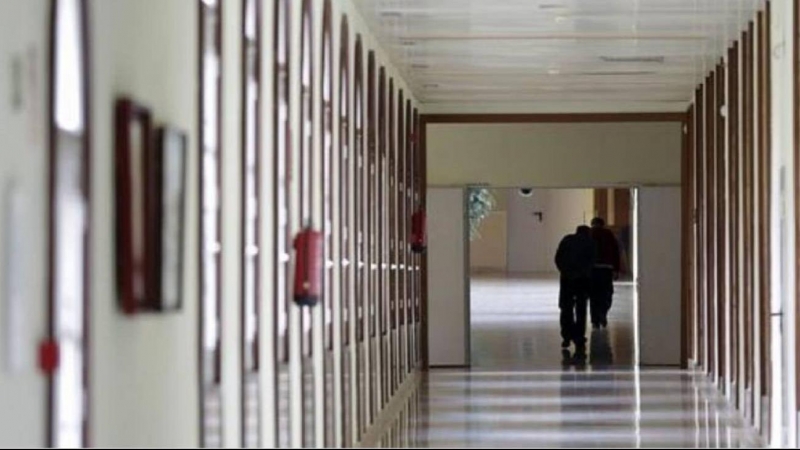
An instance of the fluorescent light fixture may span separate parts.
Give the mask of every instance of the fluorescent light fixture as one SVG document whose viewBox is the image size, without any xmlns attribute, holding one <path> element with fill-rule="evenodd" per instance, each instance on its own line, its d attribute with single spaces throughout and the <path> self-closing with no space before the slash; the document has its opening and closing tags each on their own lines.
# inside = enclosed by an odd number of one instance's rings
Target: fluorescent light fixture
<svg viewBox="0 0 800 450">
<path fill-rule="evenodd" d="M 601 56 L 600 59 L 605 62 L 610 63 L 652 63 L 663 64 L 665 61 L 665 56 L 659 56 Z"/>
<path fill-rule="evenodd" d="M 538 9 L 545 10 L 560 10 L 567 9 L 567 6 L 563 4 L 555 3 L 551 3 L 547 4 L 541 4 Z"/>
</svg>

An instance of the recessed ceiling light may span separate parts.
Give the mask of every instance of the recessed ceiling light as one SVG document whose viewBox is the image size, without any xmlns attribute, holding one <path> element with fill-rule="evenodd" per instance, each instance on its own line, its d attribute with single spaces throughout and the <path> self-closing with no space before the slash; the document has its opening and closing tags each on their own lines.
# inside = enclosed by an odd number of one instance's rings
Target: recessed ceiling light
<svg viewBox="0 0 800 450">
<path fill-rule="evenodd" d="M 566 22 L 567 20 L 567 18 L 563 16 L 558 16 L 555 18 L 555 22 L 560 24 Z"/>
<path fill-rule="evenodd" d="M 558 75 L 561 73 L 559 69 L 553 68 L 551 69 L 549 69 L 547 73 L 550 75 Z"/>
</svg>

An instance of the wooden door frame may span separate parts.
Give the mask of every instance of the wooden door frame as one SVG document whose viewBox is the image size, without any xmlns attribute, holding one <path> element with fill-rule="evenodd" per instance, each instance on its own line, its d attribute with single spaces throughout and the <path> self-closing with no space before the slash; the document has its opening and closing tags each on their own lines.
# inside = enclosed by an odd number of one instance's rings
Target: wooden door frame
<svg viewBox="0 0 800 450">
<path fill-rule="evenodd" d="M 197 111 L 198 127 L 197 131 L 198 165 L 198 228 L 197 245 L 199 256 L 197 261 L 198 273 L 198 297 L 199 311 L 197 324 L 198 336 L 198 396 L 201 404 L 198 412 L 199 424 L 199 443 L 204 446 L 206 441 L 205 421 L 206 417 L 205 404 L 206 398 L 204 342 L 203 341 L 205 320 L 214 320 L 219 321 L 217 351 L 214 357 L 215 383 L 221 388 L 222 328 L 222 268 L 221 249 L 217 257 L 217 266 L 214 275 L 219 282 L 216 288 L 215 317 L 206 317 L 204 303 L 205 289 L 204 274 L 206 273 L 203 255 L 204 249 L 205 228 L 203 224 L 204 204 L 204 138 L 205 134 L 204 117 L 206 113 L 204 99 L 206 94 L 203 88 L 205 73 L 205 42 L 207 30 L 205 18 L 208 7 L 202 0 L 197 0 L 198 40 L 197 77 L 198 83 L 197 96 L 198 106 Z M 223 132 L 222 107 L 223 48 L 222 37 L 223 11 L 222 2 L 216 5 L 217 11 L 217 22 L 213 32 L 215 33 L 215 43 L 218 53 L 220 70 L 218 79 L 214 86 L 217 93 L 216 117 L 218 164 L 216 170 L 217 179 L 214 188 L 220 193 L 222 189 L 222 152 Z M 216 216 L 218 237 L 222 246 L 222 205 L 220 202 Z M 220 440 L 224 443 L 224 430 L 220 429 Z M 220 406 L 220 418 L 223 412 Z"/>
<path fill-rule="evenodd" d="M 91 65 L 92 43 L 90 33 L 88 0 L 78 0 L 77 5 L 80 24 L 78 31 L 81 48 L 80 61 L 80 74 L 83 79 L 83 90 L 82 94 L 84 127 L 82 140 L 84 165 L 82 176 L 83 191 L 87 207 L 86 218 L 86 231 L 84 240 L 83 283 L 83 347 L 84 361 L 82 369 L 82 378 L 85 395 L 85 415 L 82 430 L 83 446 L 91 446 L 92 392 L 90 380 L 91 349 L 91 315 L 90 311 L 92 270 L 91 255 L 93 235 L 92 218 L 92 163 L 92 76 Z M 57 62 L 58 0 L 51 0 L 49 6 L 48 41 L 49 45 L 48 58 L 48 186 L 47 235 L 47 312 L 46 333 L 48 341 L 57 343 L 56 326 L 56 318 L 58 307 L 56 303 L 56 252 L 58 131 L 55 114 L 57 89 L 56 66 Z M 55 445 L 55 372 L 46 374 L 47 379 L 46 394 L 46 442 L 49 447 Z"/>
</svg>

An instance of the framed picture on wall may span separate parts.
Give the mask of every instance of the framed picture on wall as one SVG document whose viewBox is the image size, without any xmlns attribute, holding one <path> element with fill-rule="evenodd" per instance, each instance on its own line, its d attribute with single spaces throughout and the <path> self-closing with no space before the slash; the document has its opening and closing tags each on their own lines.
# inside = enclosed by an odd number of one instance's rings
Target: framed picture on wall
<svg viewBox="0 0 800 450">
<path fill-rule="evenodd" d="M 115 169 L 116 185 L 117 277 L 120 306 L 125 313 L 132 314 L 141 310 L 151 309 L 154 303 L 151 275 L 155 260 L 153 235 L 149 226 L 155 205 L 152 190 L 152 180 L 148 175 L 148 169 L 152 167 L 153 139 L 151 114 L 149 110 L 129 99 L 123 98 L 116 101 L 115 114 Z"/>
<path fill-rule="evenodd" d="M 188 140 L 185 132 L 169 127 L 160 127 L 157 132 L 156 175 L 158 182 L 158 191 L 157 195 L 159 206 L 157 216 L 159 243 L 157 256 L 159 256 L 158 273 L 155 277 L 158 287 L 159 310 L 179 310 L 182 306 L 183 260 L 185 227 L 187 151 Z"/>
</svg>

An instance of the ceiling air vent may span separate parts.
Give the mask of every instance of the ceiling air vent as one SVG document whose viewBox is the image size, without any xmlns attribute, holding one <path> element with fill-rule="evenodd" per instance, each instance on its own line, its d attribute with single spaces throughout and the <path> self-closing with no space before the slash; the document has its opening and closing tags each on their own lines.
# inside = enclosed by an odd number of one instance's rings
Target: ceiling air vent
<svg viewBox="0 0 800 450">
<path fill-rule="evenodd" d="M 622 57 L 614 56 L 601 56 L 601 60 L 608 63 L 653 63 L 662 64 L 666 61 L 664 56 L 636 56 L 630 57 L 620 56 Z"/>
</svg>

